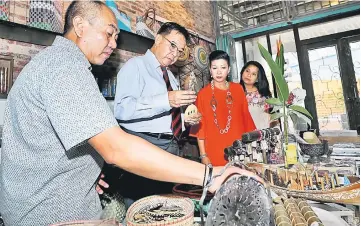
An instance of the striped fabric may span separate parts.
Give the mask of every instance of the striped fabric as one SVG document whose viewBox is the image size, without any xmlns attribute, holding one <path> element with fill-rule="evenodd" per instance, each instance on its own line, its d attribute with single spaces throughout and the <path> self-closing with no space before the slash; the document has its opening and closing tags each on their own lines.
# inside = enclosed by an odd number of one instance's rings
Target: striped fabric
<svg viewBox="0 0 361 226">
<path fill-rule="evenodd" d="M 0 0 L 0 20 L 9 20 L 10 5 L 10 1 L 8 0 Z"/>
<path fill-rule="evenodd" d="M 171 109 L 172 121 L 171 126 L 173 134 L 177 139 L 179 139 L 182 132 L 182 128 L 181 113 L 180 108 L 173 108 Z M 170 83 L 168 73 L 166 67 L 161 67 L 161 69 L 163 73 L 163 77 L 165 81 L 167 88 L 168 91 L 173 91 L 173 90 Z"/>
<path fill-rule="evenodd" d="M 62 15 L 62 8 L 61 1 L 57 0 L 30 0 L 30 7 L 29 16 L 27 24 L 30 26 L 51 31 L 61 33 L 63 32 Z"/>
</svg>

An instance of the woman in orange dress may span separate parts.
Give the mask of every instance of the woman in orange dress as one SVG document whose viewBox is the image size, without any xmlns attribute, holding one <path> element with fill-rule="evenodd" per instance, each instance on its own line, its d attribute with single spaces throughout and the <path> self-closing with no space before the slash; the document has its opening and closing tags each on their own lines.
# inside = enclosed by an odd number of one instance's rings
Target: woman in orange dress
<svg viewBox="0 0 361 226">
<path fill-rule="evenodd" d="M 240 84 L 226 81 L 227 76 L 230 71 L 230 59 L 227 53 L 223 51 L 217 50 L 209 54 L 210 72 L 212 79 L 211 83 L 201 89 L 197 97 L 196 105 L 199 111 L 202 115 L 202 119 L 198 125 L 192 126 L 190 133 L 191 136 L 197 137 L 200 153 L 200 157 L 203 164 L 211 164 L 215 166 L 224 166 L 227 162 L 224 157 L 224 149 L 232 145 L 235 140 L 240 139 L 243 133 L 255 130 L 256 128 L 248 109 L 248 105 L 244 91 Z"/>
</svg>

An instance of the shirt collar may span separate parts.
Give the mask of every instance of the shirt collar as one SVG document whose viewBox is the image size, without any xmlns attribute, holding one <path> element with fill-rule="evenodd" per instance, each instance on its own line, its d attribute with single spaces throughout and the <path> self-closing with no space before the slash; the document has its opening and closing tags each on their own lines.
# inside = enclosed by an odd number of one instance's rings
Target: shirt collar
<svg viewBox="0 0 361 226">
<path fill-rule="evenodd" d="M 145 55 L 147 62 L 149 62 L 149 63 L 152 67 L 159 68 L 160 68 L 161 65 L 160 64 L 158 60 L 155 56 L 153 52 L 149 49 L 148 49 Z"/>
<path fill-rule="evenodd" d="M 91 70 L 91 65 L 88 60 L 84 54 L 76 44 L 72 41 L 68 39 L 61 36 L 56 36 L 56 37 L 52 45 L 54 46 L 58 46 L 67 51 L 71 53 L 78 59 L 77 63 L 79 63 L 85 66 L 90 70 Z"/>
</svg>

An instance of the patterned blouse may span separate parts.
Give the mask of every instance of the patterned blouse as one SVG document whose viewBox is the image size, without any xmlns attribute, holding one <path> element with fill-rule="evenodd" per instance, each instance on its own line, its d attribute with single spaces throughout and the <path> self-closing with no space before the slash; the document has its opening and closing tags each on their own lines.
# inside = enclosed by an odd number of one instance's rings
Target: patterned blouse
<svg viewBox="0 0 361 226">
<path fill-rule="evenodd" d="M 248 92 L 246 93 L 246 97 L 251 115 L 256 126 L 258 130 L 259 129 L 269 128 L 270 121 L 270 117 L 269 113 L 270 105 L 269 105 L 265 102 L 266 98 L 261 96 L 258 91 L 253 91 L 255 92 Z"/>
</svg>

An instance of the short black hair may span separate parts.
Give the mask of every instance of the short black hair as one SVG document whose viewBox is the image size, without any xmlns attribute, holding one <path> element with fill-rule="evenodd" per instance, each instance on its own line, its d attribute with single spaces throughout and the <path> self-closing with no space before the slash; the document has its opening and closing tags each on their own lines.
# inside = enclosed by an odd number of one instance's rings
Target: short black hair
<svg viewBox="0 0 361 226">
<path fill-rule="evenodd" d="M 176 31 L 177 31 L 183 35 L 186 40 L 187 44 L 190 40 L 189 33 L 186 28 L 174 22 L 167 22 L 163 24 L 158 31 L 157 34 L 162 35 L 166 35 L 170 34 L 173 30 Z"/>
<path fill-rule="evenodd" d="M 221 50 L 216 50 L 212 52 L 211 52 L 209 56 L 209 65 L 211 66 L 212 61 L 222 59 L 227 61 L 228 66 L 230 66 L 230 58 L 229 56 L 225 51 Z"/>
<path fill-rule="evenodd" d="M 267 79 L 265 71 L 263 67 L 259 62 L 255 61 L 248 61 L 243 67 L 240 74 L 240 83 L 243 87 L 245 91 L 246 90 L 245 87 L 244 82 L 242 79 L 242 75 L 243 73 L 249 65 L 252 65 L 258 68 L 258 72 L 257 81 L 254 85 L 258 90 L 259 94 L 263 97 L 267 98 L 271 98 L 272 96 L 271 92 L 270 92 L 268 79 Z"/>
<path fill-rule="evenodd" d="M 108 7 L 101 1 L 72 1 L 67 10 L 65 16 L 65 21 L 63 35 L 64 35 L 72 29 L 73 25 L 73 18 L 77 16 L 82 16 L 82 17 L 87 19 L 90 21 L 93 19 L 98 17 L 102 9 L 102 7 Z"/>
</svg>

